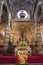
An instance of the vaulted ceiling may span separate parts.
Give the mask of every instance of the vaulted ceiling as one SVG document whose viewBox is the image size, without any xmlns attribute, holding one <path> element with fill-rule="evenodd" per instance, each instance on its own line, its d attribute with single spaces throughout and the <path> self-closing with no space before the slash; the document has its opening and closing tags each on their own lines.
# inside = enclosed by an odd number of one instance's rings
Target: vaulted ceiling
<svg viewBox="0 0 43 65">
<path fill-rule="evenodd" d="M 23 16 L 21 17 L 24 17 L 24 13 L 26 16 L 27 12 L 29 16 L 27 17 L 31 16 L 29 17 L 35 19 L 33 18 L 37 19 L 35 18 L 41 19 L 38 17 L 42 14 L 43 10 L 43 1 L 41 0 L 2 0 L 4 3 L 3 5 L 5 5 L 7 9 L 9 15 L 9 11 L 11 15 L 11 19 L 15 19 L 15 17 L 18 21 L 19 19 L 17 17 L 17 13 L 20 15 L 21 15 L 21 13 L 23 13 Z M 25 11 L 26 11 L 26 15 L 24 12 Z M 20 13 L 18 12 L 22 12 Z M 26 20 L 28 20 L 27 18 Z M 4 9 L 5 11 L 5 8 Z M 21 19 L 20 20 L 21 22 Z M 22 20 L 23 20 L 24 19 L 22 19 Z M 0 0 L 0 1 L 1 1 L 1 0 Z M 22 11 L 22 10 L 23 10 L 23 11 Z M 20 16 L 19 16 L 19 17 L 20 17 Z"/>
</svg>

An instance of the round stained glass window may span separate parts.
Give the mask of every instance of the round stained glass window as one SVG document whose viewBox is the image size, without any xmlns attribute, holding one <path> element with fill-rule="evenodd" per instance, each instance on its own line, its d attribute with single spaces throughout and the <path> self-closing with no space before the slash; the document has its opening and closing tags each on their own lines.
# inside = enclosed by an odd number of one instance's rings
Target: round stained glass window
<svg viewBox="0 0 43 65">
<path fill-rule="evenodd" d="M 17 12 L 17 17 L 22 20 L 25 20 L 28 16 L 28 15 L 27 11 L 23 10 L 21 10 Z"/>
</svg>

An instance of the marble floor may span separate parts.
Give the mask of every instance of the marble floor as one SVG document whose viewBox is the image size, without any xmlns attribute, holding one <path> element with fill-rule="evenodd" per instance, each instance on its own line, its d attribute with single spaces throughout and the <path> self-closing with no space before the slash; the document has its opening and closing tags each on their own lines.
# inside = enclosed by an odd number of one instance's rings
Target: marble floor
<svg viewBox="0 0 43 65">
<path fill-rule="evenodd" d="M 29 63 L 29 65 L 43 65 L 43 63 Z M 14 64 L 0 64 L 1 65 L 16 65 Z"/>
</svg>

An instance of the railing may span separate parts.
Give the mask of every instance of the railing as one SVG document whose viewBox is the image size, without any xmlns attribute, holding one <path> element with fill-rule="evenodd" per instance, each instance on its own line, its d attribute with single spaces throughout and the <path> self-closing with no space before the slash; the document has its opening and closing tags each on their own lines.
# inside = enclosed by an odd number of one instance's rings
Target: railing
<svg viewBox="0 0 43 65">
<path fill-rule="evenodd" d="M 43 63 L 43 54 L 32 54 L 34 55 L 30 56 L 26 59 L 26 63 Z M 0 56 L 0 63 L 19 63 L 18 58 L 14 56 L 8 55 L 10 56 Z"/>
</svg>

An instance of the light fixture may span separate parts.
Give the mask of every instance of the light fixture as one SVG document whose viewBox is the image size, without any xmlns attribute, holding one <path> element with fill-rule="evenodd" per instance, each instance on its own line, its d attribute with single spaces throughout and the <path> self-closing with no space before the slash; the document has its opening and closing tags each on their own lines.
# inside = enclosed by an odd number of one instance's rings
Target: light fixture
<svg viewBox="0 0 43 65">
<path fill-rule="evenodd" d="M 29 17 L 30 19 L 30 15 L 28 15 L 28 12 L 24 10 L 21 10 L 17 12 L 17 17 L 22 20 L 24 20 Z"/>
</svg>

